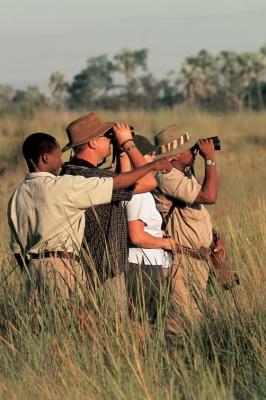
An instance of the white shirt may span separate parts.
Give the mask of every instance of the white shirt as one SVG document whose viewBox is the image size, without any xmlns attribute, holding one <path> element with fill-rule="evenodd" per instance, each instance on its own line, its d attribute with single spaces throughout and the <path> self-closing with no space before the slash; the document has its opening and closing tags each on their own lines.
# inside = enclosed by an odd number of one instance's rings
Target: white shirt
<svg viewBox="0 0 266 400">
<path fill-rule="evenodd" d="M 162 218 L 157 208 L 152 194 L 148 192 L 149 193 L 134 194 L 132 198 L 127 204 L 126 208 L 128 221 L 141 220 L 144 224 L 144 231 L 149 234 L 156 237 L 164 237 L 161 228 L 162 222 Z M 166 252 L 162 249 L 149 249 L 143 248 L 129 247 L 129 262 L 139 264 L 143 262 L 147 265 L 159 265 L 166 266 L 166 259 L 165 261 Z"/>
<path fill-rule="evenodd" d="M 26 175 L 24 180 L 19 185 L 9 201 L 8 208 L 8 218 L 11 234 L 11 250 L 15 253 L 21 252 L 30 253 L 37 253 L 49 250 L 59 250 L 71 252 L 80 249 L 83 237 L 85 224 L 85 209 L 91 206 L 108 203 L 111 201 L 113 186 L 113 178 L 97 178 L 99 177 L 88 178 L 70 175 L 58 176 L 45 172 L 37 172 Z"/>
</svg>

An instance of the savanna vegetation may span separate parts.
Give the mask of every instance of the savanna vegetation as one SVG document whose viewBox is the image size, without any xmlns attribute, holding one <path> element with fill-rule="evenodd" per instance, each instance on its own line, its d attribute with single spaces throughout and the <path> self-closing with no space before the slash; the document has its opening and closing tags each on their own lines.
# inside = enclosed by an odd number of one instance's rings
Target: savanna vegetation
<svg viewBox="0 0 266 400">
<path fill-rule="evenodd" d="M 148 58 L 149 52 L 146 48 L 136 50 L 124 49 L 112 56 L 105 54 L 93 57 L 89 57 L 85 66 L 81 71 L 75 74 L 72 80 L 67 79 L 64 72 L 58 70 L 52 73 L 49 79 L 49 95 L 42 93 L 37 86 L 30 86 L 26 89 L 16 89 L 9 85 L 0 85 L 0 114 L 16 113 L 20 115 L 32 115 L 34 111 L 46 108 L 67 109 L 91 109 L 120 110 L 124 108 L 137 109 L 156 110 L 163 107 L 172 108 L 179 104 L 192 108 L 198 107 L 202 110 L 225 112 L 248 110 L 264 110 L 266 103 L 266 46 L 264 45 L 257 51 L 244 52 L 240 53 L 232 50 L 221 51 L 217 54 L 213 54 L 203 49 L 196 54 L 187 57 L 179 68 L 175 67 L 161 79 L 156 78 L 149 68 Z"/>
<path fill-rule="evenodd" d="M 140 111 L 100 112 L 101 116 L 106 120 L 128 121 L 137 131 L 151 138 L 155 132 L 171 123 L 178 122 L 187 128 L 189 132 L 198 137 L 207 137 L 217 135 L 221 138 L 222 151 L 216 156 L 220 180 L 219 202 L 209 208 L 216 228 L 224 235 L 230 258 L 240 277 L 241 285 L 231 292 L 226 292 L 215 286 L 210 294 L 217 309 L 217 317 L 211 317 L 206 310 L 202 326 L 191 323 L 184 338 L 177 339 L 169 338 L 165 331 L 163 316 L 165 303 L 162 298 L 162 308 L 151 334 L 144 339 L 140 331 L 128 319 L 123 322 L 115 320 L 101 301 L 100 293 L 90 294 L 96 318 L 92 319 L 91 314 L 70 305 L 43 302 L 37 315 L 30 314 L 24 293 L 22 275 L 8 249 L 8 232 L 6 220 L 6 206 L 8 197 L 26 171 L 20 152 L 21 143 L 28 134 L 35 131 L 43 131 L 53 133 L 62 145 L 67 141 L 64 132 L 65 125 L 79 114 L 63 111 L 43 111 L 31 117 L 16 116 L 3 116 L 0 120 L 0 196 L 1 200 L 0 285 L 0 396 L 1 400 L 18 399 L 140 399 L 199 400 L 262 399 L 266 398 L 266 357 L 265 338 L 266 334 L 265 247 L 265 214 L 266 208 L 265 195 L 266 113 L 249 112 L 223 115 L 187 111 L 182 108 L 152 112 Z M 200 175 L 202 166 L 199 159 L 198 168 Z"/>
</svg>

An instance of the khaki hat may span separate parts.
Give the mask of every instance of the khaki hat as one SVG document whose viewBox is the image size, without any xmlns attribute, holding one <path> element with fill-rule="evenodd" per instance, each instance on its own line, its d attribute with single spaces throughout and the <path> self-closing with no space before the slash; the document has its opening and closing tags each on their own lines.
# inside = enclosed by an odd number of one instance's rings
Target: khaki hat
<svg viewBox="0 0 266 400">
<path fill-rule="evenodd" d="M 196 138 L 190 136 L 187 130 L 183 128 L 176 124 L 173 124 L 163 130 L 155 135 L 155 142 L 158 147 L 157 156 L 154 158 L 159 159 L 168 156 L 173 156 L 181 153 L 192 148 L 197 142 Z"/>
<path fill-rule="evenodd" d="M 63 147 L 62 152 L 64 152 L 74 147 L 84 144 L 97 137 L 102 135 L 111 129 L 115 124 L 115 122 L 104 122 L 93 112 L 92 112 L 84 116 L 83 116 L 72 122 L 67 126 L 66 131 L 69 139 L 69 143 Z"/>
</svg>

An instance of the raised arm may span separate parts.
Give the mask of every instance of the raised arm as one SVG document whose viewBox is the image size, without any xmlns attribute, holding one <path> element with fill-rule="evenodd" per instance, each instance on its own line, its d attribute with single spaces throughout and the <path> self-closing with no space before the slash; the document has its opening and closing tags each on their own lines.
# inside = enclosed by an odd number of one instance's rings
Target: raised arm
<svg viewBox="0 0 266 400">
<path fill-rule="evenodd" d="M 113 190 L 120 190 L 128 187 L 134 184 L 147 174 L 156 171 L 162 171 L 163 173 L 167 173 L 171 171 L 172 166 L 170 162 L 171 158 L 167 157 L 144 165 L 129 172 L 121 173 L 117 175 L 113 178 Z"/>
<path fill-rule="evenodd" d="M 120 162 L 121 172 L 129 171 L 130 165 L 132 165 L 134 169 L 140 167 L 146 164 L 145 158 L 138 149 L 135 144 L 129 127 L 127 124 L 121 123 L 117 123 L 114 127 L 115 136 L 118 143 L 123 148 L 124 152 L 120 156 Z M 152 171 L 142 178 L 137 181 L 135 187 L 133 191 L 135 193 L 141 193 L 151 191 L 156 187 L 157 183 Z M 128 158 L 127 160 L 126 155 Z"/>
<path fill-rule="evenodd" d="M 200 151 L 200 155 L 204 158 L 205 162 L 205 174 L 203 183 L 201 189 L 196 198 L 195 202 L 207 204 L 213 204 L 216 202 L 218 190 L 218 180 L 217 171 L 215 163 L 215 153 L 214 146 L 212 140 L 207 139 L 199 140 L 198 144 Z"/>
</svg>

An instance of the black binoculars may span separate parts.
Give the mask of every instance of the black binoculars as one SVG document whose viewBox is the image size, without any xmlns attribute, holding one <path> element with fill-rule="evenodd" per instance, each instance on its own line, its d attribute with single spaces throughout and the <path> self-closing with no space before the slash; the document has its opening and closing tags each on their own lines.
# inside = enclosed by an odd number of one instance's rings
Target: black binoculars
<svg viewBox="0 0 266 400">
<path fill-rule="evenodd" d="M 205 138 L 208 140 L 212 139 L 214 146 L 214 148 L 216 151 L 221 150 L 221 145 L 220 140 L 218 136 L 214 136 L 214 137 Z M 198 151 L 199 149 L 198 144 L 196 144 L 193 146 L 193 150 L 194 149 Z"/>
<path fill-rule="evenodd" d="M 115 139 L 115 135 L 113 129 L 111 129 L 107 132 L 106 132 L 104 136 L 110 139 L 110 140 L 114 140 Z M 134 128 L 133 126 L 129 126 L 132 136 L 134 136 L 135 132 Z"/>
</svg>

